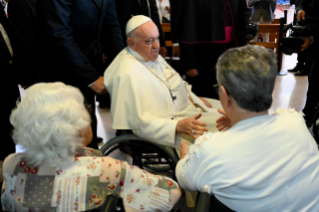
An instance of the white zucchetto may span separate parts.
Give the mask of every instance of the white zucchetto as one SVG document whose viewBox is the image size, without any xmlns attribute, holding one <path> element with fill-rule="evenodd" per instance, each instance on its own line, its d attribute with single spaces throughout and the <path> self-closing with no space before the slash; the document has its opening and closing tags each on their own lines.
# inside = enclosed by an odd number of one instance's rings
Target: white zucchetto
<svg viewBox="0 0 319 212">
<path fill-rule="evenodd" d="M 133 31 L 134 30 L 138 27 L 145 23 L 149 21 L 153 21 L 150 18 L 142 15 L 136 15 L 138 16 L 133 16 L 128 22 L 126 26 L 126 35 Z"/>
</svg>

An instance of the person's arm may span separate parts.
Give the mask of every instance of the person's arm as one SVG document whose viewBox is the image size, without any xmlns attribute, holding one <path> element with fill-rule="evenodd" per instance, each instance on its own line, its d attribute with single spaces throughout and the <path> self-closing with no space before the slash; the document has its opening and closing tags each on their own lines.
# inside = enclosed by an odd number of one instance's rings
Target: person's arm
<svg viewBox="0 0 319 212">
<path fill-rule="evenodd" d="M 271 3 L 271 7 L 273 8 L 276 7 L 277 2 L 275 1 L 277 0 L 273 0 L 269 3 Z"/>
<path fill-rule="evenodd" d="M 300 2 L 297 8 L 296 7 L 297 20 L 299 15 L 297 14 L 301 11 L 304 11 L 305 13 L 309 12 L 308 9 L 309 11 L 309 7 L 312 2 L 312 0 L 304 0 L 300 1 Z"/>
<path fill-rule="evenodd" d="M 156 119 L 149 124 L 137 130 L 133 130 L 133 134 L 134 133 L 139 136 L 157 143 L 164 145 L 175 147 L 180 143 L 181 134 L 185 134 L 190 136 L 196 139 L 206 131 L 208 131 L 204 122 L 198 120 L 201 116 L 200 112 L 198 115 L 192 117 L 186 118 L 179 120 L 171 120 L 163 118 Z"/>
<path fill-rule="evenodd" d="M 122 188 L 120 189 L 115 189 L 122 191 L 121 196 L 123 201 L 124 207 L 130 207 L 138 210 L 139 211 L 154 211 L 154 207 L 159 209 L 163 207 L 164 211 L 168 211 L 172 209 L 175 204 L 181 196 L 181 192 L 177 182 L 169 178 L 157 175 L 154 175 L 142 170 L 135 166 L 130 166 L 127 162 L 123 161 L 116 160 L 112 158 L 108 157 L 104 157 L 102 164 L 102 174 L 101 179 L 106 179 L 109 183 L 107 187 L 112 190 L 119 186 Z M 153 204 L 155 199 L 158 204 Z M 144 198 L 147 196 L 149 198 Z"/>
<path fill-rule="evenodd" d="M 199 74 L 197 68 L 196 60 L 195 55 L 195 46 L 192 44 L 179 43 L 180 53 L 180 59 L 183 69 L 188 76 L 193 77 L 197 76 Z"/>
<path fill-rule="evenodd" d="M 188 151 L 185 145 L 181 145 L 181 158 L 178 163 L 176 167 L 175 172 L 177 179 L 181 188 L 183 188 L 188 191 L 200 191 L 209 181 L 209 179 L 214 179 L 214 176 L 211 175 L 211 170 L 216 168 L 212 166 L 211 159 L 214 159 L 214 155 L 212 151 L 209 151 L 209 155 L 204 151 L 209 149 L 209 142 L 212 142 L 213 133 L 207 133 L 202 136 L 198 138 Z"/>
<path fill-rule="evenodd" d="M 36 19 L 35 10 L 35 6 L 28 5 L 28 1 L 24 0 L 10 0 L 8 3 L 8 8 L 7 10 L 8 14 L 8 18 L 12 24 L 16 34 L 17 42 L 20 47 L 21 54 L 17 62 L 23 67 L 23 71 L 20 71 L 19 83 L 24 87 L 27 87 L 35 83 L 36 76 L 35 67 L 36 60 L 34 56 L 35 32 L 36 31 L 35 26 Z"/>
<path fill-rule="evenodd" d="M 244 7 L 244 13 L 245 19 L 246 27 L 247 29 L 249 25 L 250 11 L 250 10 L 247 5 L 246 0 L 241 0 L 243 1 L 245 6 Z"/>
<path fill-rule="evenodd" d="M 159 118 L 152 121 L 152 122 L 145 126 L 138 129 L 133 129 L 133 133 L 140 137 L 154 142 L 165 146 L 170 146 L 175 148 L 180 142 L 181 136 L 176 134 L 176 127 L 178 120 L 171 120 L 167 118 Z"/>
<path fill-rule="evenodd" d="M 261 0 L 249 0 L 248 2 L 248 6 L 251 7 L 255 5 L 256 3 L 260 1 Z"/>
<path fill-rule="evenodd" d="M 118 20 L 117 19 L 116 11 L 115 10 L 114 1 L 112 1 L 106 0 L 107 6 L 107 12 L 104 19 L 104 23 L 102 31 L 101 40 L 102 43 L 104 48 L 104 53 L 109 52 L 110 54 L 111 59 L 115 58 L 118 53 L 124 48 L 124 44 Z M 107 51 L 106 52 L 105 48 L 109 48 L 107 47 L 111 48 Z"/>
<path fill-rule="evenodd" d="M 43 28 L 44 32 L 48 39 L 48 43 L 52 44 L 56 51 L 60 53 L 61 58 L 65 58 L 66 65 L 69 67 L 75 79 L 83 85 L 88 86 L 97 81 L 100 77 L 99 73 L 92 65 L 82 52 L 75 41 L 73 37 L 73 30 L 69 24 L 70 23 L 72 7 L 72 0 L 43 0 L 39 1 L 41 11 Z"/>
</svg>

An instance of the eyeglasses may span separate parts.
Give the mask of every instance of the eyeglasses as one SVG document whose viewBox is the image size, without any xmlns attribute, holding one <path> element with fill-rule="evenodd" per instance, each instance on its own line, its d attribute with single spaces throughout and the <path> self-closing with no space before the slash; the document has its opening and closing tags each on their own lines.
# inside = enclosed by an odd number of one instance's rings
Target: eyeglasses
<svg viewBox="0 0 319 212">
<path fill-rule="evenodd" d="M 219 90 L 220 86 L 219 84 L 217 84 L 213 85 L 213 86 L 217 94 L 219 94 L 220 88 Z"/>
</svg>

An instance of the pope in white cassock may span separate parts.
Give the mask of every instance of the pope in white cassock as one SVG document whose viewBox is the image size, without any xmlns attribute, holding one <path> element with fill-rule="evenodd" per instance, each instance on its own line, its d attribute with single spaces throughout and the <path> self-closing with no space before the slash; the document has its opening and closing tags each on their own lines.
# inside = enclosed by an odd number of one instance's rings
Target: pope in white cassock
<svg viewBox="0 0 319 212">
<path fill-rule="evenodd" d="M 216 108 L 221 107 L 219 101 L 210 99 L 204 99 L 196 96 L 191 90 L 191 86 L 186 83 L 180 76 L 159 54 L 159 33 L 155 24 L 147 16 L 133 16 L 127 24 L 126 29 L 128 47 L 121 51 L 112 63 L 106 70 L 104 74 L 104 83 L 111 95 L 111 113 L 114 129 L 130 129 L 137 135 L 143 138 L 165 145 L 178 148 L 181 140 L 188 145 L 192 144 L 197 137 L 207 131 L 213 132 L 217 131 L 216 124 L 216 120 L 221 116 L 218 112 Z M 212 92 L 214 92 L 213 85 Z"/>
</svg>

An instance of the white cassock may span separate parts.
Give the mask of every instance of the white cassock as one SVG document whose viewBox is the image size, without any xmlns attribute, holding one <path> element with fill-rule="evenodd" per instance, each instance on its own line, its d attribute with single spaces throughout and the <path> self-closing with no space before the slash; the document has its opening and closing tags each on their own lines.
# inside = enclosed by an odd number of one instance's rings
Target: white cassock
<svg viewBox="0 0 319 212">
<path fill-rule="evenodd" d="M 195 94 L 191 92 L 191 86 L 186 83 L 180 76 L 161 56 L 154 62 L 144 60 L 138 53 L 128 47 L 123 50 L 120 53 L 106 70 L 104 74 L 104 83 L 111 96 L 111 113 L 114 129 L 131 129 L 136 135 L 160 144 L 179 148 L 179 144 L 181 140 L 189 146 L 194 142 L 193 138 L 184 134 L 176 134 L 176 125 L 179 120 L 197 115 L 198 113 L 202 112 L 202 116 L 199 120 L 205 122 L 210 132 L 217 132 L 216 123 L 216 119 L 222 116 L 217 112 L 217 108 L 221 108 L 220 102 L 216 100 L 207 99 L 214 107 L 209 109 Z M 213 88 L 211 92 L 215 92 Z"/>
</svg>

